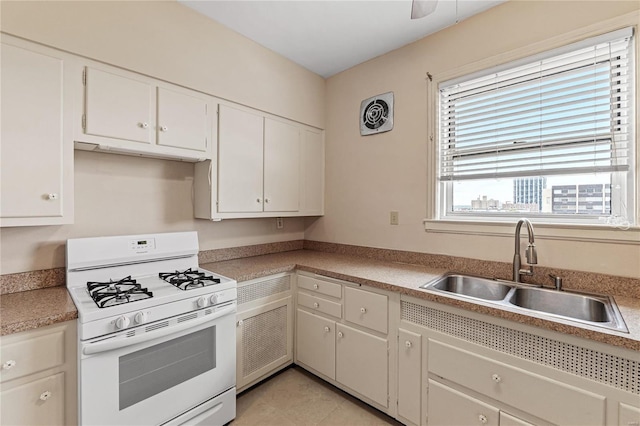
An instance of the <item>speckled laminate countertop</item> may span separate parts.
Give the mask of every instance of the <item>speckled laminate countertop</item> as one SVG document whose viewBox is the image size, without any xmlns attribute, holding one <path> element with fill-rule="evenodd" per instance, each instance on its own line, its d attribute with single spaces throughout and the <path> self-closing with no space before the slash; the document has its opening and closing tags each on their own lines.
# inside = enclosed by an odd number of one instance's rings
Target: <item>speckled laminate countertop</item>
<svg viewBox="0 0 640 426">
<path fill-rule="evenodd" d="M 633 350 L 640 351 L 640 299 L 620 296 L 615 296 L 616 302 L 630 332 L 628 333 L 617 332 L 594 326 L 578 325 L 569 321 L 553 320 L 541 315 L 527 315 L 507 307 L 499 308 L 485 304 L 468 302 L 437 294 L 418 288 L 448 271 L 442 269 L 401 263 L 389 262 L 360 257 L 308 250 L 297 250 L 288 252 L 202 264 L 204 268 L 234 279 L 240 282 L 297 269 L 412 296 L 457 307 L 463 309 L 576 336 Z"/>
<path fill-rule="evenodd" d="M 53 287 L 7 294 L 0 296 L 0 335 L 5 335 L 20 332 L 74 319 L 78 317 L 76 308 L 65 286 Z"/>
<path fill-rule="evenodd" d="M 487 304 L 467 302 L 420 289 L 419 286 L 432 280 L 447 272 L 447 269 L 380 260 L 364 257 L 310 250 L 296 250 L 286 252 L 201 264 L 204 268 L 235 279 L 240 282 L 297 269 L 399 293 L 505 319 L 527 324 L 629 349 L 640 351 L 640 298 L 615 296 L 615 300 L 630 332 L 628 334 L 560 320 L 551 320 L 545 316 L 527 315 L 505 307 L 498 308 Z M 0 295 L 0 335 L 15 333 L 77 318 L 77 311 L 64 285 L 8 294 Z"/>
</svg>

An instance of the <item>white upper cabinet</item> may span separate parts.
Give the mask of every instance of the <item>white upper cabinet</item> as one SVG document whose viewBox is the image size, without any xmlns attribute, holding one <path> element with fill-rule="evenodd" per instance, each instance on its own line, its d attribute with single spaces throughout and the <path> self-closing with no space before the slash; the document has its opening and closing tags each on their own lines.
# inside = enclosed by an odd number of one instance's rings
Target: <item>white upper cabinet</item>
<svg viewBox="0 0 640 426">
<path fill-rule="evenodd" d="M 214 98 L 208 95 L 103 64 L 90 64 L 83 69 L 84 97 L 84 108 L 81 128 L 76 129 L 76 148 L 154 157 L 180 159 L 188 161 L 202 161 L 212 157 L 213 137 L 212 124 L 215 108 Z"/>
<path fill-rule="evenodd" d="M 71 58 L 57 51 L 10 37 L 2 34 L 1 61 L 1 118 L 0 177 L 1 181 L 0 218 L 1 226 L 56 225 L 73 223 L 73 148 L 72 131 L 73 109 L 73 74 L 69 71 Z"/>
<path fill-rule="evenodd" d="M 87 67 L 85 73 L 86 100 L 85 109 L 85 130 L 86 134 L 149 144 L 153 143 L 153 137 L 154 87 L 150 82 L 118 75 Z"/>
<path fill-rule="evenodd" d="M 264 136 L 264 211 L 273 212 L 295 212 L 299 211 L 300 163 L 300 148 L 301 142 L 300 138 L 301 132 L 300 128 L 294 125 L 271 119 L 265 117 Z"/>
<path fill-rule="evenodd" d="M 324 196 L 324 144 L 323 131 L 288 120 L 266 114 L 256 110 L 222 102 L 218 107 L 218 150 L 212 156 L 212 161 L 195 165 L 195 214 L 196 218 L 211 219 L 301 216 L 323 214 Z"/>
<path fill-rule="evenodd" d="M 222 213 L 233 212 L 263 212 L 263 138 L 264 120 L 262 116 L 245 111 L 229 107 L 225 105 L 219 105 L 218 146 L 219 157 L 218 168 L 219 177 L 218 184 L 218 211 Z"/>
</svg>

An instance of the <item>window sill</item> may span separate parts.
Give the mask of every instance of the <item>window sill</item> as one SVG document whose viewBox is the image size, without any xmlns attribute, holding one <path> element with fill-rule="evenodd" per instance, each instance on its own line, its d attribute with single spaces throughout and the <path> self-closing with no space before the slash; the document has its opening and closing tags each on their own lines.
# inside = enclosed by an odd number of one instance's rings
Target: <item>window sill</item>
<svg viewBox="0 0 640 426">
<path fill-rule="evenodd" d="M 640 245 L 640 228 L 634 227 L 625 230 L 605 225 L 536 223 L 534 219 L 535 238 L 539 239 L 621 244 Z M 497 236 L 501 237 L 514 235 L 517 220 L 507 221 L 503 220 L 481 221 L 474 219 L 423 219 L 425 231 L 431 233 L 458 234 L 485 236 Z"/>
</svg>

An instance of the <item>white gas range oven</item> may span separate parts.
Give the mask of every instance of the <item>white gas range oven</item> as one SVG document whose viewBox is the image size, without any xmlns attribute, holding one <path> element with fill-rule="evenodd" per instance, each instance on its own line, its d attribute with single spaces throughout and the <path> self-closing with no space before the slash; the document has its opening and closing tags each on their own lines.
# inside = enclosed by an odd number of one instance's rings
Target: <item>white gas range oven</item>
<svg viewBox="0 0 640 426">
<path fill-rule="evenodd" d="M 237 281 L 198 268 L 198 241 L 196 232 L 72 239 L 67 240 L 67 286 L 78 310 L 79 410 L 79 424 L 86 425 L 222 425 L 235 418 L 235 322 L 237 291 Z"/>
</svg>

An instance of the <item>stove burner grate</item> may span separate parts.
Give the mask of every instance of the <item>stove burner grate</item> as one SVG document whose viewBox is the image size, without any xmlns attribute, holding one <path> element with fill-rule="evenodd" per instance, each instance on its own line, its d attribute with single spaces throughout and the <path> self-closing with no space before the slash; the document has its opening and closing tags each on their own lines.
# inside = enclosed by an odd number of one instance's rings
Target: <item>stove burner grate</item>
<svg viewBox="0 0 640 426">
<path fill-rule="evenodd" d="M 163 272 L 159 273 L 159 277 L 163 280 L 182 290 L 188 290 L 218 284 L 222 281 L 221 280 L 210 275 L 208 276 L 203 272 L 190 268 L 184 271 L 177 271 L 165 273 Z"/>
<path fill-rule="evenodd" d="M 146 299 L 153 297 L 153 293 L 144 288 L 129 276 L 116 281 L 112 280 L 108 282 L 87 282 L 87 288 L 91 297 L 99 308 L 104 308 Z"/>
</svg>

